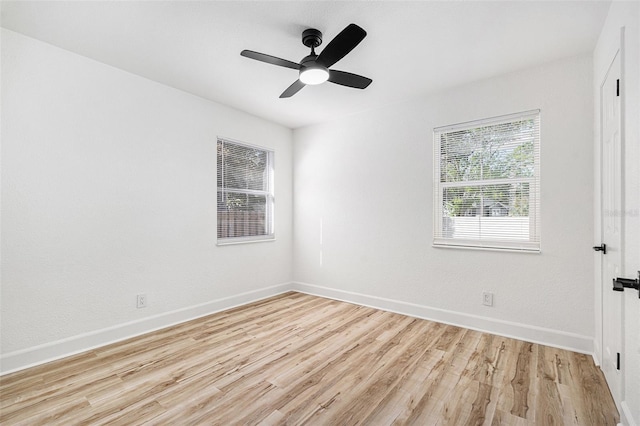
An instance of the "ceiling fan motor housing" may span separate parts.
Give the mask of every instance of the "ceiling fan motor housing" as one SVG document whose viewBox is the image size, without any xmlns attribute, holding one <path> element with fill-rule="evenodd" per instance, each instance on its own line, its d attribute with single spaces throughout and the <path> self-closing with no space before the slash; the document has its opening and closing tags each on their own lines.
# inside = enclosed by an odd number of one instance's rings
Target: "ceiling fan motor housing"
<svg viewBox="0 0 640 426">
<path fill-rule="evenodd" d="M 319 67 L 326 68 L 316 61 L 317 57 L 319 56 L 315 54 L 311 54 L 303 58 L 300 63 L 300 69 L 302 69 L 312 67 Z"/>
<path fill-rule="evenodd" d="M 322 34 L 319 30 L 315 29 L 305 29 L 302 34 L 302 41 L 304 45 L 310 48 L 314 48 L 320 46 L 322 43 Z"/>
</svg>

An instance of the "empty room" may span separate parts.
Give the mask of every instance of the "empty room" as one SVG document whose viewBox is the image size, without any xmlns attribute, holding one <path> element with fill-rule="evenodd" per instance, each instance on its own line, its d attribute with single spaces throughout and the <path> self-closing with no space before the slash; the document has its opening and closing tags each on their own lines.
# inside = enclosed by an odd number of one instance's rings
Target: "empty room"
<svg viewBox="0 0 640 426">
<path fill-rule="evenodd" d="M 640 1 L 1 1 L 0 421 L 1 425 L 361 425 L 640 425 Z"/>
</svg>

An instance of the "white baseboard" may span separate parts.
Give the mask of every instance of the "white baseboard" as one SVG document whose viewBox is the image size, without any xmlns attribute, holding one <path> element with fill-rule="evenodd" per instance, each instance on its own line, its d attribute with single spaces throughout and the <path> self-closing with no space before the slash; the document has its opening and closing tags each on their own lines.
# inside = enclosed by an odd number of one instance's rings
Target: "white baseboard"
<svg viewBox="0 0 640 426">
<path fill-rule="evenodd" d="M 243 293 L 176 310 L 130 322 L 78 335 L 48 343 L 4 354 L 0 358 L 0 375 L 6 374 L 69 356 L 177 324 L 266 298 L 292 290 L 292 283 L 284 283 L 257 290 Z"/>
<path fill-rule="evenodd" d="M 420 318 L 503 336 L 587 354 L 594 356 L 593 345 L 593 336 L 587 336 L 513 322 L 500 320 L 452 311 L 401 301 L 362 294 L 299 282 L 294 282 L 292 290 L 366 306 Z"/>
<path fill-rule="evenodd" d="M 621 425 L 632 426 L 637 426 L 637 423 L 633 417 L 631 410 L 626 401 L 622 401 L 621 404 L 621 410 L 620 417 Z"/>
<path fill-rule="evenodd" d="M 595 359 L 593 338 L 586 336 L 512 322 L 504 321 L 421 305 L 304 283 L 285 283 L 235 295 L 161 314 L 52 342 L 4 354 L 0 358 L 0 375 L 6 374 L 76 354 L 214 313 L 290 291 L 295 291 L 385 310 L 503 336 L 593 355 Z"/>
<path fill-rule="evenodd" d="M 593 357 L 595 365 L 599 367 L 601 366 L 599 355 L 601 352 L 598 340 L 594 338 L 593 343 Z"/>
</svg>

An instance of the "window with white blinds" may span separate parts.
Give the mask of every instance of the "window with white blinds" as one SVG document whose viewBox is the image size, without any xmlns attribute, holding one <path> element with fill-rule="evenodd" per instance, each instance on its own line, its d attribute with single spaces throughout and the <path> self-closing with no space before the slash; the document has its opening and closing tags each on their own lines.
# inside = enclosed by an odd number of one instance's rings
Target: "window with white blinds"
<svg viewBox="0 0 640 426">
<path fill-rule="evenodd" d="M 526 112 L 442 127 L 434 128 L 434 246 L 519 250 L 540 252 L 540 110 Z"/>
<path fill-rule="evenodd" d="M 274 239 L 273 220 L 273 168 L 274 156 L 273 152 L 265 149 L 219 138 L 217 142 L 217 229 L 218 243 L 223 244 L 270 239 Z"/>
</svg>

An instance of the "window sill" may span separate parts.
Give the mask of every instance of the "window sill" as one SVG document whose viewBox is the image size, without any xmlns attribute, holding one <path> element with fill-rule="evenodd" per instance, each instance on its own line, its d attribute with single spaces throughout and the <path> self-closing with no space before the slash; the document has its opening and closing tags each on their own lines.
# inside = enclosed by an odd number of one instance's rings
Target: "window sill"
<svg viewBox="0 0 640 426">
<path fill-rule="evenodd" d="M 230 239 L 218 240 L 216 244 L 218 246 L 236 245 L 243 244 L 249 244 L 254 243 L 271 242 L 276 241 L 275 235 L 262 238 L 238 238 Z"/>
<path fill-rule="evenodd" d="M 437 244 L 435 243 L 431 245 L 433 248 L 442 249 L 452 249 L 475 250 L 489 251 L 502 252 L 523 253 L 534 254 L 541 254 L 541 248 L 526 248 L 504 247 L 478 246 L 471 245 L 451 244 Z"/>
</svg>

